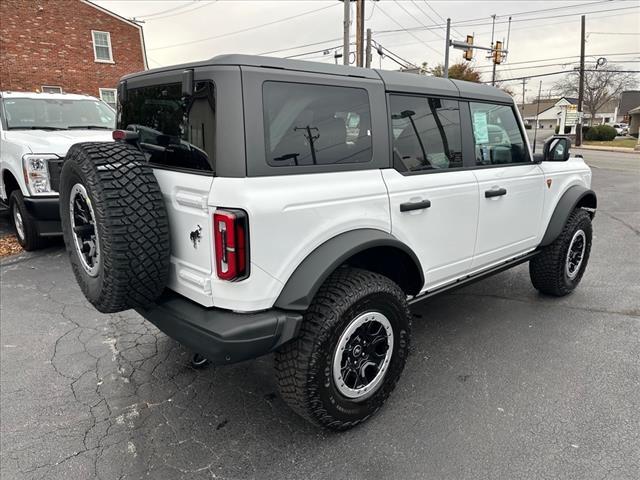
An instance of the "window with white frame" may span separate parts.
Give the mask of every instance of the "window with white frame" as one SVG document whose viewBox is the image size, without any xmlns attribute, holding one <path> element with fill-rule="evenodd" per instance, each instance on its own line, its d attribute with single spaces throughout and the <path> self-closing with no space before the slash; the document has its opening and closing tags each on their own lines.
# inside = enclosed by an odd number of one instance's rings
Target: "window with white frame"
<svg viewBox="0 0 640 480">
<path fill-rule="evenodd" d="M 94 51 L 94 57 L 96 62 L 113 62 L 112 50 L 110 36 L 110 32 L 94 31 L 92 30 L 93 43 Z"/>
<path fill-rule="evenodd" d="M 41 89 L 42 93 L 62 93 L 62 87 L 60 86 L 42 86 Z"/>
<path fill-rule="evenodd" d="M 115 110 L 117 102 L 117 90 L 109 88 L 100 88 L 99 91 L 101 100 L 106 103 Z"/>
</svg>

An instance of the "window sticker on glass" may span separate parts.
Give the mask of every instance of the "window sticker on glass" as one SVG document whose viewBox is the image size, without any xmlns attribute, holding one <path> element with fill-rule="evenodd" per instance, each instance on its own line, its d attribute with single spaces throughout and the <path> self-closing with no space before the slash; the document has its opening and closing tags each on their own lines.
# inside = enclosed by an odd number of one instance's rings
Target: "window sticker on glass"
<svg viewBox="0 0 640 480">
<path fill-rule="evenodd" d="M 476 143 L 477 144 L 489 143 L 488 125 L 487 118 L 487 113 L 482 111 L 473 112 L 473 129 L 475 137 Z"/>
</svg>

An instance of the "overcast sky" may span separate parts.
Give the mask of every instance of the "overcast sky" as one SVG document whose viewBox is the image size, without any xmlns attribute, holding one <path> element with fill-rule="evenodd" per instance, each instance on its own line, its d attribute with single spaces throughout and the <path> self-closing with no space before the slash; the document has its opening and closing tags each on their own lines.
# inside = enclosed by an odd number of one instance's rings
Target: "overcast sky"
<svg viewBox="0 0 640 480">
<path fill-rule="evenodd" d="M 491 42 L 491 15 L 497 14 L 495 34 L 496 40 L 508 39 L 508 16 L 512 16 L 508 61 L 498 67 L 498 77 L 505 79 L 540 73 L 572 69 L 578 62 L 580 30 L 580 14 L 587 13 L 586 27 L 587 35 L 586 53 L 588 63 L 601 56 L 625 69 L 640 71 L 640 4 L 637 0 L 541 1 L 484 1 L 366 0 L 366 27 L 373 30 L 373 39 L 407 61 L 419 65 L 425 61 L 431 66 L 444 62 L 444 19 L 451 17 L 453 28 L 452 39 L 464 40 L 466 34 L 475 34 L 474 44 L 489 46 Z M 95 0 L 96 3 L 125 17 L 143 21 L 149 68 L 209 58 L 224 53 L 268 54 L 281 57 L 317 51 L 297 58 L 334 62 L 333 53 L 341 48 L 343 27 L 343 4 L 337 0 L 246 1 L 242 0 L 143 0 Z M 483 80 L 490 80 L 491 65 L 482 52 L 475 50 L 474 64 L 484 73 Z M 558 77 L 541 77 L 543 93 L 548 92 Z M 527 86 L 527 98 L 537 94 L 538 79 L 532 79 Z M 461 61 L 462 51 L 450 49 L 450 63 Z M 398 69 L 398 65 L 386 57 L 382 62 L 383 69 Z M 511 82 L 518 99 L 522 96 L 521 82 Z M 373 66 L 380 66 L 378 54 L 373 55 Z M 539 60 L 534 66 L 523 63 Z M 322 53 L 323 48 L 331 51 L 327 56 Z M 352 37 L 356 31 L 352 23 Z"/>
</svg>

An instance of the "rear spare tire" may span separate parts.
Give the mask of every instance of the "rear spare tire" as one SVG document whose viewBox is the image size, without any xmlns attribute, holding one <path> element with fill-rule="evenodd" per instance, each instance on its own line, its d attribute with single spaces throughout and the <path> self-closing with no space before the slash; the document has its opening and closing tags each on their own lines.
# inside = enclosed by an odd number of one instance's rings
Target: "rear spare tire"
<svg viewBox="0 0 640 480">
<path fill-rule="evenodd" d="M 64 240 L 76 279 L 87 299 L 101 312 L 112 313 L 136 307 L 145 307 L 154 301 L 165 288 L 168 277 L 170 248 L 168 218 L 159 186 L 142 152 L 132 146 L 122 143 L 81 143 L 71 146 L 62 169 L 60 183 L 60 214 Z"/>
</svg>

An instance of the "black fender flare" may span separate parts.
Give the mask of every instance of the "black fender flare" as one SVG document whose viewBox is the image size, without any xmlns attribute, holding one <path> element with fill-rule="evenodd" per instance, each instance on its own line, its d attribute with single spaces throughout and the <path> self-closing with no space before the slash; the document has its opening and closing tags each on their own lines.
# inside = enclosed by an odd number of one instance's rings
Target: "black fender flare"
<svg viewBox="0 0 640 480">
<path fill-rule="evenodd" d="M 582 207 L 593 209 L 597 209 L 597 198 L 594 191 L 582 186 L 575 185 L 568 188 L 561 197 L 556 206 L 550 220 L 540 245 L 545 246 L 551 244 L 560 234 L 570 214 L 575 208 Z"/>
<path fill-rule="evenodd" d="M 424 282 L 423 271 L 418 258 L 411 248 L 390 234 L 381 230 L 371 229 L 358 229 L 342 233 L 326 241 L 310 253 L 298 266 L 289 278 L 273 306 L 287 310 L 306 310 L 320 287 L 332 272 L 351 257 L 356 254 L 375 247 L 394 247 L 407 254 L 414 263 L 418 270 L 420 278 L 420 284 L 417 289 L 416 294 L 421 289 Z"/>
</svg>

